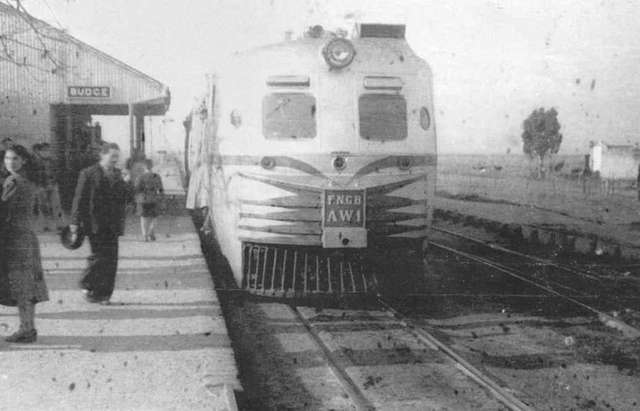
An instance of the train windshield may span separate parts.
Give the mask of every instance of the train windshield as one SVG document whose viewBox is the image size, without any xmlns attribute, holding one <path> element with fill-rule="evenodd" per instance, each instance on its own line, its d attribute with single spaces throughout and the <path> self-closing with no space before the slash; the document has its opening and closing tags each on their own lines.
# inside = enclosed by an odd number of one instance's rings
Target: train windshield
<svg viewBox="0 0 640 411">
<path fill-rule="evenodd" d="M 359 99 L 359 112 L 360 136 L 365 139 L 370 140 L 386 141 L 391 140 L 401 140 L 407 138 L 407 107 L 405 98 L 399 95 L 385 94 L 362 94 Z"/>
<path fill-rule="evenodd" d="M 268 139 L 295 139 L 314 138 L 316 135 L 316 100 L 314 96 L 303 93 L 273 93 L 264 97 L 262 106 L 263 110 L 263 134 Z"/>
</svg>

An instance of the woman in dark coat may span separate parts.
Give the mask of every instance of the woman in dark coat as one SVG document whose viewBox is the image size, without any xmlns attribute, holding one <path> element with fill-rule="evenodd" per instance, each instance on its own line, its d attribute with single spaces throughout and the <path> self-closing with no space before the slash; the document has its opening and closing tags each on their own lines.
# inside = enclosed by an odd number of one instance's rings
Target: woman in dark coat
<svg viewBox="0 0 640 411">
<path fill-rule="evenodd" d="M 10 145 L 5 152 L 4 163 L 9 174 L 3 183 L 0 203 L 3 210 L 2 232 L 6 278 L 5 287 L 7 296 L 1 303 L 5 305 L 18 306 L 20 321 L 20 329 L 12 335 L 6 338 L 6 341 L 27 343 L 36 341 L 37 335 L 34 322 L 35 314 L 35 304 L 39 302 L 48 301 L 48 292 L 43 275 L 39 243 L 33 229 L 32 213 L 36 192 L 35 184 L 29 180 L 28 171 L 30 156 L 27 150 L 23 146 L 17 145 Z"/>
<path fill-rule="evenodd" d="M 134 189 L 136 202 L 138 203 L 138 214 L 141 219 L 141 231 L 145 241 L 155 241 L 155 226 L 158 213 L 158 209 L 159 203 L 164 192 L 161 177 L 152 171 L 152 161 L 148 159 L 145 162 L 145 171 L 137 178 Z"/>
</svg>

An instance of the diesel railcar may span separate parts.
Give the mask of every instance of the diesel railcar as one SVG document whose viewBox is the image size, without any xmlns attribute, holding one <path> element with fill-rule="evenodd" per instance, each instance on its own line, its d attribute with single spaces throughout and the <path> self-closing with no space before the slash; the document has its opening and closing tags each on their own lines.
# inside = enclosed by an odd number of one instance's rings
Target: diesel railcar
<svg viewBox="0 0 640 411">
<path fill-rule="evenodd" d="M 208 209 L 206 219 L 238 285 L 252 292 L 293 296 L 317 293 L 370 292 L 377 283 L 367 262 L 381 249 L 415 250 L 425 252 L 436 178 L 436 143 L 431 70 L 425 61 L 414 53 L 405 39 L 405 25 L 359 24 L 351 31 L 328 32 L 316 25 L 300 38 L 236 53 L 209 77 L 209 87 L 200 105 L 191 113 L 186 152 L 190 178 L 187 207 Z"/>
</svg>

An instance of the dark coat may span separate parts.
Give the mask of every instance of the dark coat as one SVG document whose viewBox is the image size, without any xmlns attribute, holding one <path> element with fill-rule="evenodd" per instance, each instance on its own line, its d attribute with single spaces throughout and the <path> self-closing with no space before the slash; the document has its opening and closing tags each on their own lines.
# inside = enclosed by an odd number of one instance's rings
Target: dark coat
<svg viewBox="0 0 640 411">
<path fill-rule="evenodd" d="M 141 203 L 157 203 L 164 191 L 161 177 L 157 173 L 148 172 L 139 176 L 136 181 L 134 188 L 135 198 L 136 202 Z"/>
<path fill-rule="evenodd" d="M 119 169 L 114 170 L 115 178 L 110 181 L 102 167 L 98 164 L 84 169 L 80 172 L 72 207 L 71 224 L 80 226 L 86 234 L 110 233 L 123 236 L 125 220 L 125 206 L 132 196 L 130 185 L 125 182 Z"/>
<path fill-rule="evenodd" d="M 39 243 L 33 229 L 32 212 L 36 194 L 36 186 L 22 175 L 17 174 L 7 177 L 4 182 L 2 195 L 0 199 L 5 209 L 5 218 L 2 230 L 3 238 L 4 258 L 5 282 L 2 288 L 9 291 L 9 297 L 1 302 L 6 305 L 14 305 L 29 301 L 39 302 L 48 300 L 48 291 L 44 280 Z"/>
</svg>

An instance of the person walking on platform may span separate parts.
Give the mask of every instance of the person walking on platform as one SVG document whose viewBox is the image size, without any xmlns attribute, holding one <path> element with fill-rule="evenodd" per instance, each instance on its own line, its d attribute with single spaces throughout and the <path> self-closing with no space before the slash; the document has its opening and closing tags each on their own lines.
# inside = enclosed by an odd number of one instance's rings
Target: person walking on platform
<svg viewBox="0 0 640 411">
<path fill-rule="evenodd" d="M 58 185 L 56 180 L 54 164 L 49 143 L 34 144 L 33 153 L 39 167 L 39 181 L 40 187 L 38 199 L 38 211 L 44 220 L 44 231 L 49 231 L 49 226 L 52 221 L 57 230 L 63 229 L 63 215 L 62 211 Z"/>
<path fill-rule="evenodd" d="M 46 214 L 45 205 L 43 200 L 44 196 L 44 165 L 39 154 L 40 152 L 41 143 L 32 144 L 31 151 L 32 157 L 30 166 L 32 174 L 32 180 L 36 188 L 36 193 L 33 212 L 36 219 L 43 219 L 46 223 Z M 44 231 L 49 231 L 45 224 L 43 227 Z"/>
<path fill-rule="evenodd" d="M 158 212 L 159 202 L 161 202 L 164 191 L 161 177 L 152 171 L 153 163 L 151 159 L 145 159 L 145 171 L 137 178 L 134 189 L 137 206 L 137 213 L 140 218 L 142 235 L 145 241 L 156 241 L 155 228 Z"/>
<path fill-rule="evenodd" d="M 127 201 L 131 196 L 129 185 L 123 178 L 120 169 L 116 168 L 120 154 L 119 146 L 114 143 L 103 143 L 100 149 L 100 159 L 98 163 L 82 170 L 80 173 L 73 201 L 70 227 L 72 243 L 76 241 L 80 228 L 88 236 L 91 249 L 91 254 L 88 259 L 88 264 L 81 284 L 88 302 L 108 304 L 114 289 L 118 258 L 118 237 L 124 234 L 125 214 L 125 206 Z"/>
<path fill-rule="evenodd" d="M 43 274 L 39 242 L 33 230 L 32 216 L 36 193 L 36 189 L 29 169 L 31 157 L 27 149 L 20 145 L 9 144 L 4 155 L 4 164 L 9 175 L 3 181 L 0 202 L 2 209 L 2 222 L 0 226 L 3 254 L 3 282 L 0 286 L 3 292 L 0 304 L 19 307 L 20 327 L 17 332 L 6 338 L 6 341 L 16 343 L 30 343 L 37 340 L 37 332 L 35 326 L 35 303 L 48 301 L 49 297 Z"/>
</svg>

